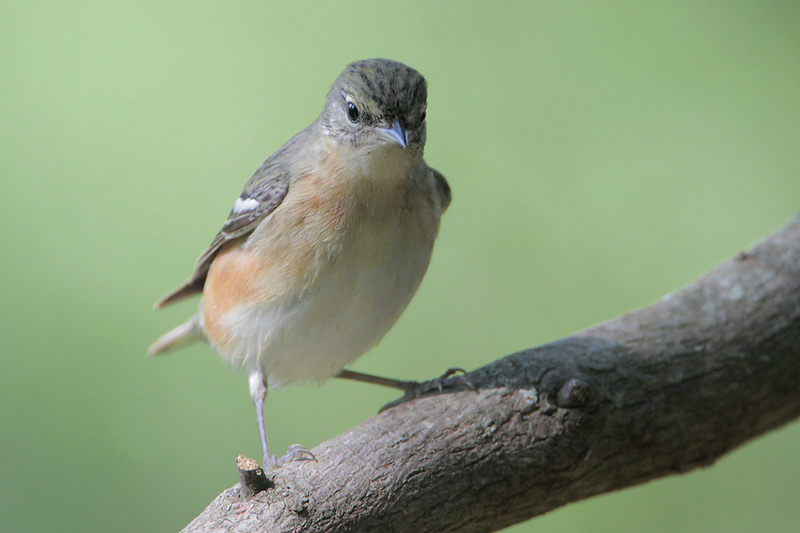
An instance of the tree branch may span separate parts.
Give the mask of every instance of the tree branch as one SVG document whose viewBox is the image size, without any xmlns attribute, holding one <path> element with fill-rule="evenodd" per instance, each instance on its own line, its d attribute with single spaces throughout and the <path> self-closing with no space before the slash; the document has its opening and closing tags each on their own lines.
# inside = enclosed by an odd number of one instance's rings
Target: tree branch
<svg viewBox="0 0 800 533">
<path fill-rule="evenodd" d="M 800 215 L 793 220 L 749 251 L 723 264 L 688 287 L 644 309 L 620 317 L 551 344 L 513 354 L 466 375 L 477 391 L 452 391 L 403 403 L 378 415 L 312 450 L 319 462 L 290 463 L 270 474 L 275 486 L 245 501 L 236 487 L 224 491 L 183 531 L 412 531 L 495 531 L 571 502 L 709 464 L 733 448 L 798 416 L 800 405 Z"/>
</svg>

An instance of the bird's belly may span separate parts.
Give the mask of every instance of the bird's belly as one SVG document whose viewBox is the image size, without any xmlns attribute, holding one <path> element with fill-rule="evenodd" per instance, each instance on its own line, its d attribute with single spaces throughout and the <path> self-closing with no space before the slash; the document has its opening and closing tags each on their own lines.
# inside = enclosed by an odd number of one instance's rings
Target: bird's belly
<svg viewBox="0 0 800 533">
<path fill-rule="evenodd" d="M 307 380 L 322 381 L 334 375 L 377 343 L 395 323 L 416 291 L 428 266 L 436 230 L 435 224 L 420 224 L 420 219 L 408 224 L 366 224 L 358 231 L 340 240 L 334 253 L 317 255 L 315 272 L 310 281 L 267 301 L 253 302 L 232 308 L 225 317 L 231 336 L 225 351 L 228 359 L 250 371 L 259 367 L 272 386 Z"/>
</svg>

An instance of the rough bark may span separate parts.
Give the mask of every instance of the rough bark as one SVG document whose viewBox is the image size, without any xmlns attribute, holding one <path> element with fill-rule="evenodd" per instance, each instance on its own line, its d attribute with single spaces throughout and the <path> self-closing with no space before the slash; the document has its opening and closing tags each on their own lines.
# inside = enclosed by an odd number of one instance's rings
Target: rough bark
<svg viewBox="0 0 800 533">
<path fill-rule="evenodd" d="M 223 492 L 184 531 L 392 531 L 396 532 L 491 531 L 534 517 L 565 504 L 660 477 L 708 465 L 733 448 L 799 416 L 800 407 L 800 215 L 749 251 L 729 260 L 688 287 L 644 308 L 550 344 L 510 355 L 466 375 L 478 390 L 457 390 L 409 401 L 387 410 L 312 450 L 319 462 L 291 463 L 270 474 L 275 486 L 244 500 L 236 486 Z"/>
</svg>

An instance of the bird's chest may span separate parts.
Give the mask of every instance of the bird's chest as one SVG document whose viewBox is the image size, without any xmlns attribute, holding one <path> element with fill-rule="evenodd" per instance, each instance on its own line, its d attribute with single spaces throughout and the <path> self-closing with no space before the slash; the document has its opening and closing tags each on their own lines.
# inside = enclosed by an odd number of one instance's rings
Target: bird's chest
<svg viewBox="0 0 800 533">
<path fill-rule="evenodd" d="M 410 179 L 379 183 L 365 179 L 328 196 L 325 201 L 326 206 L 319 210 L 319 224 L 312 224 L 308 230 L 321 232 L 313 237 L 318 244 L 318 258 L 324 265 L 320 272 L 330 272 L 332 281 L 341 283 L 342 288 L 351 287 L 355 290 L 365 289 L 359 285 L 369 285 L 371 290 L 379 292 L 382 285 L 390 289 L 404 289 L 406 285 L 414 285 L 425 271 L 438 227 L 438 218 L 431 208 L 431 201 L 426 192 Z"/>
<path fill-rule="evenodd" d="M 296 182 L 286 200 L 252 236 L 251 243 L 258 242 L 263 268 L 260 276 L 272 297 L 265 294 L 259 300 L 316 294 L 324 301 L 350 297 L 383 300 L 391 299 L 389 292 L 402 292 L 415 289 L 426 269 L 439 223 L 439 215 L 433 207 L 431 192 L 408 176 L 394 176 L 381 180 L 360 176 L 343 179 L 323 179 L 315 175 L 307 175 Z"/>
</svg>

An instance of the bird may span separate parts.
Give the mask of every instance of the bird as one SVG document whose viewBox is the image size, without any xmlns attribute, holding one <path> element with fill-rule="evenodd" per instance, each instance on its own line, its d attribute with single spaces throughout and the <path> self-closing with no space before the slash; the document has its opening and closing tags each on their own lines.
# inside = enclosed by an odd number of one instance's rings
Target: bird
<svg viewBox="0 0 800 533">
<path fill-rule="evenodd" d="M 451 202 L 451 189 L 442 174 L 428 166 L 423 157 L 426 138 L 427 82 L 418 71 L 394 59 L 374 58 L 349 63 L 332 84 L 319 117 L 264 161 L 245 185 L 219 232 L 198 258 L 190 278 L 155 304 L 156 310 L 194 295 L 201 295 L 196 314 L 159 338 L 148 349 L 150 355 L 162 354 L 195 342 L 206 341 L 229 365 L 247 372 L 251 398 L 255 406 L 266 471 L 291 461 L 315 459 L 312 453 L 300 445 L 292 445 L 280 459 L 269 452 L 263 407 L 269 389 L 309 380 L 321 383 L 334 376 L 407 389 L 407 382 L 352 371 L 344 368 L 377 344 L 396 322 L 416 292 L 429 265 L 442 214 Z"/>
</svg>

